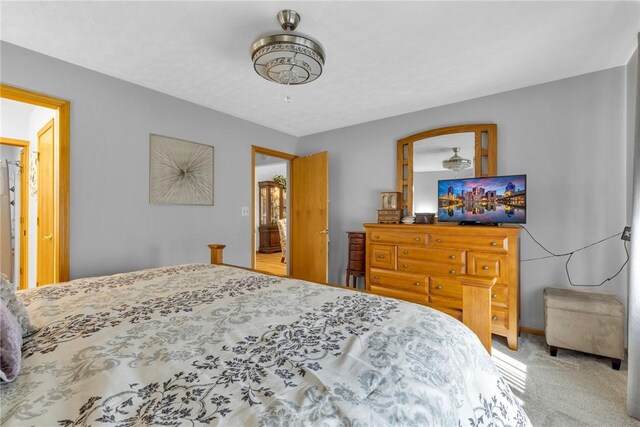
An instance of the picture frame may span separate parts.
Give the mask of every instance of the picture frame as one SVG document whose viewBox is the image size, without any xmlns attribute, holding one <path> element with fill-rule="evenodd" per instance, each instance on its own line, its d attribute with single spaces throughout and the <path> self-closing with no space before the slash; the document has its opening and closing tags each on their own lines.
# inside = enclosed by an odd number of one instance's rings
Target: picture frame
<svg viewBox="0 0 640 427">
<path fill-rule="evenodd" d="M 212 206 L 214 201 L 214 147 L 209 145 L 184 140 L 150 133 L 149 142 L 149 204 L 187 205 L 207 205 Z"/>
</svg>

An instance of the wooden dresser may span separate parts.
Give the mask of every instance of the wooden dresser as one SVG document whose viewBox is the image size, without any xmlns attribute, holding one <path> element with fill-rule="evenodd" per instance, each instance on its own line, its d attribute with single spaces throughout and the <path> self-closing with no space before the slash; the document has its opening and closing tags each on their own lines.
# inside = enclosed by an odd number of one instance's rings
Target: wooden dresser
<svg viewBox="0 0 640 427">
<path fill-rule="evenodd" d="M 366 289 L 373 293 L 427 305 L 462 320 L 462 288 L 456 276 L 465 274 L 498 278 L 491 291 L 491 333 L 507 337 L 509 349 L 517 350 L 519 310 L 519 228 L 507 226 L 494 227 L 488 226 L 463 226 L 447 224 L 418 225 L 364 224 L 366 232 Z"/>
</svg>

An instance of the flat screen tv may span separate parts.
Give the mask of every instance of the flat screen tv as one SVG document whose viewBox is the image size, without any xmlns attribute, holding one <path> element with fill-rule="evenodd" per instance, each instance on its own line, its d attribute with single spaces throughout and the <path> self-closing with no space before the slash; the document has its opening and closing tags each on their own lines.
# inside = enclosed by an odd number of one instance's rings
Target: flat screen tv
<svg viewBox="0 0 640 427">
<path fill-rule="evenodd" d="M 474 178 L 438 180 L 438 222 L 458 222 L 462 224 L 526 223 L 526 175 L 511 175 L 507 176 L 482 177 Z"/>
</svg>

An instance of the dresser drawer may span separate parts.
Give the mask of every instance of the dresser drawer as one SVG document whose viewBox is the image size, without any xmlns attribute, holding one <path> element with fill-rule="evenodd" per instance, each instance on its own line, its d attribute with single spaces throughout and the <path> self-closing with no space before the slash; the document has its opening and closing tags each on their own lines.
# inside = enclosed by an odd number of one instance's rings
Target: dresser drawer
<svg viewBox="0 0 640 427">
<path fill-rule="evenodd" d="M 369 289 L 371 293 L 416 303 L 426 305 L 428 302 L 428 295 L 424 293 L 420 293 L 408 292 L 392 288 L 382 287 L 377 286 L 372 284 Z"/>
<path fill-rule="evenodd" d="M 375 269 L 371 269 L 370 274 L 369 281 L 372 286 L 391 288 L 404 291 L 417 293 L 426 294 L 428 287 L 428 277 L 423 275 L 418 275 L 395 273 L 384 270 Z"/>
<path fill-rule="evenodd" d="M 408 233 L 398 232 L 380 231 L 372 230 L 370 236 L 372 242 L 379 242 L 399 244 L 424 245 L 428 244 L 428 233 Z"/>
<path fill-rule="evenodd" d="M 363 237 L 350 237 L 349 239 L 349 243 L 353 245 L 364 245 L 365 243 L 365 238 Z"/>
<path fill-rule="evenodd" d="M 371 244 L 371 252 L 369 255 L 370 266 L 374 268 L 383 268 L 392 270 L 396 269 L 396 245 L 389 245 Z"/>
<path fill-rule="evenodd" d="M 348 264 L 348 268 L 351 270 L 360 271 L 365 271 L 365 261 L 363 260 L 350 260 Z"/>
<path fill-rule="evenodd" d="M 360 260 L 364 261 L 365 259 L 365 251 L 363 250 L 354 251 L 353 249 L 350 249 L 349 254 L 349 259 L 351 260 L 355 260 L 360 261 Z"/>
<path fill-rule="evenodd" d="M 495 284 L 491 290 L 491 300 L 492 306 L 504 307 L 508 307 L 508 286 L 503 284 Z"/>
<path fill-rule="evenodd" d="M 477 249 L 494 252 L 503 253 L 507 252 L 508 248 L 508 240 L 506 236 L 481 236 L 459 235 L 450 235 L 446 234 L 432 233 L 430 236 L 430 246 L 433 248 L 455 248 L 472 250 Z"/>
<path fill-rule="evenodd" d="M 461 303 L 462 299 L 462 287 L 460 283 L 457 279 L 441 277 L 431 277 L 429 286 L 430 294 L 437 296 L 458 299 Z"/>
<path fill-rule="evenodd" d="M 443 307 L 435 304 L 428 304 L 429 306 L 449 315 L 462 322 L 462 311 L 458 309 L 455 309 L 447 307 Z"/>
<path fill-rule="evenodd" d="M 432 275 L 454 276 L 466 273 L 466 269 L 464 264 L 452 265 L 454 264 L 444 264 L 425 262 L 405 259 L 397 262 L 397 270 L 403 272 L 414 273 L 418 273 Z"/>
<path fill-rule="evenodd" d="M 402 260 L 413 260 L 452 264 L 465 264 L 465 251 L 456 250 L 421 248 L 423 247 L 402 246 L 398 246 L 398 258 L 399 262 Z"/>
<path fill-rule="evenodd" d="M 506 255 L 503 255 L 491 253 L 483 253 L 469 252 L 467 256 L 469 274 L 487 277 L 497 277 L 499 282 L 503 283 L 508 281 Z"/>
<path fill-rule="evenodd" d="M 440 309 L 443 308 L 462 310 L 462 299 L 452 298 L 429 294 L 429 298 L 430 302 L 434 308 Z"/>
<path fill-rule="evenodd" d="M 492 328 L 495 332 L 499 332 L 506 331 L 509 326 L 509 313 L 508 309 L 501 309 L 492 307 L 492 316 L 491 318 Z"/>
<path fill-rule="evenodd" d="M 363 244 L 355 244 L 351 243 L 349 246 L 349 250 L 353 252 L 353 251 L 360 252 L 365 252 L 366 248 L 367 247 Z"/>
</svg>

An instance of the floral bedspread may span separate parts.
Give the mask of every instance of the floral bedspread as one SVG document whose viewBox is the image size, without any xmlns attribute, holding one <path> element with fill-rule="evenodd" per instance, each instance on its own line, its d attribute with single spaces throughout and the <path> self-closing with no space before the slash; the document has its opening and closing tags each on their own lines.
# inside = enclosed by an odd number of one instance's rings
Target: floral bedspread
<svg viewBox="0 0 640 427">
<path fill-rule="evenodd" d="M 230 267 L 195 264 L 79 280 L 20 293 L 35 324 L 42 329 L 24 341 L 22 371 L 15 382 L 0 385 L 1 422 L 3 426 L 150 425 L 309 425 L 380 426 L 403 425 L 455 426 L 530 425 L 529 420 L 475 335 L 457 320 L 429 308 L 383 297 L 295 280 L 264 275 Z"/>
</svg>

